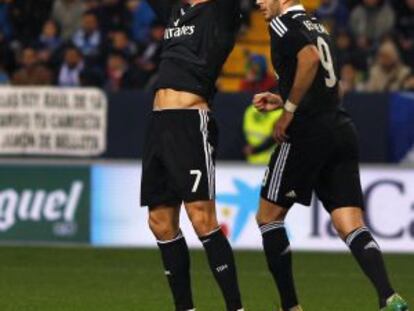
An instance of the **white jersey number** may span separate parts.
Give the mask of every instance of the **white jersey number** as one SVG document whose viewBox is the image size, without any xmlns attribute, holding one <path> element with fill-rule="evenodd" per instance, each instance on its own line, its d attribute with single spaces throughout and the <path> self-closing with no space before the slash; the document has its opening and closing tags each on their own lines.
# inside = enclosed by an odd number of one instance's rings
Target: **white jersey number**
<svg viewBox="0 0 414 311">
<path fill-rule="evenodd" d="M 202 172 L 199 170 L 191 170 L 190 173 L 190 175 L 195 175 L 195 181 L 193 185 L 192 191 L 193 193 L 197 192 L 202 175 Z"/>
<path fill-rule="evenodd" d="M 327 71 L 329 77 L 325 78 L 326 87 L 331 88 L 335 86 L 337 82 L 337 77 L 336 77 L 334 68 L 333 63 L 332 55 L 329 46 L 325 40 L 321 37 L 318 37 L 317 42 L 320 57 L 323 68 Z"/>
</svg>

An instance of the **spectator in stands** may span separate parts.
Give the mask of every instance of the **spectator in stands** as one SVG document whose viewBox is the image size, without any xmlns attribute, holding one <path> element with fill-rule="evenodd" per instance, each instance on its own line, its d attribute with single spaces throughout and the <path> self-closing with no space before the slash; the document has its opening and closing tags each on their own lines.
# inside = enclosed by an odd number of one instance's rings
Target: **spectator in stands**
<svg viewBox="0 0 414 311">
<path fill-rule="evenodd" d="M 357 46 L 362 49 L 368 49 L 371 44 L 375 46 L 379 43 L 381 39 L 392 31 L 395 21 L 395 17 L 394 12 L 385 0 L 363 0 L 362 3 L 354 8 L 351 13 L 349 24 L 351 30 L 356 39 Z"/>
<path fill-rule="evenodd" d="M 38 55 L 41 61 L 46 62 L 44 63 L 49 63 L 54 53 L 61 47 L 63 42 L 59 35 L 59 31 L 58 26 L 54 20 L 49 20 L 44 23 L 43 29 L 36 44 L 36 46 L 39 51 Z"/>
<path fill-rule="evenodd" d="M 52 17 L 59 25 L 62 31 L 61 35 L 63 40 L 68 40 L 72 37 L 76 30 L 80 28 L 81 24 L 82 15 L 84 11 L 84 7 L 81 0 L 55 0 L 52 12 Z"/>
<path fill-rule="evenodd" d="M 40 33 L 45 20 L 49 18 L 52 6 L 54 0 L 12 0 L 14 1 L 7 0 L 11 2 L 10 15 L 12 20 L 14 33 L 14 37 L 18 39 L 23 45 L 32 45 L 37 39 Z"/>
<path fill-rule="evenodd" d="M 343 28 L 347 26 L 349 15 L 348 9 L 342 0 L 322 0 L 321 5 L 314 14 L 332 31 L 338 28 Z"/>
<path fill-rule="evenodd" d="M 407 91 L 414 91 L 414 74 L 411 74 L 404 82 L 404 84 L 403 89 Z"/>
<path fill-rule="evenodd" d="M 84 68 L 84 63 L 83 56 L 80 50 L 74 46 L 70 46 L 66 48 L 64 55 L 64 61 L 60 68 L 58 75 L 57 84 L 64 87 L 76 87 L 81 85 L 80 76 L 81 73 Z"/>
<path fill-rule="evenodd" d="M 414 0 L 398 0 L 396 7 L 396 12 L 397 18 L 396 27 L 398 42 L 403 54 L 404 59 L 414 70 Z"/>
<path fill-rule="evenodd" d="M 13 48 L 12 50 L 12 45 L 6 36 L 0 31 L 0 61 L 3 65 L 5 70 L 9 73 L 11 73 L 15 71 L 16 67 L 15 54 Z"/>
<path fill-rule="evenodd" d="M 340 69 L 344 64 L 351 63 L 356 66 L 358 70 L 366 71 L 368 66 L 367 61 L 369 56 L 367 52 L 363 50 L 355 48 L 355 45 L 352 37 L 348 30 L 344 29 L 339 29 L 336 33 L 334 37 L 337 50 L 337 55 L 338 65 Z"/>
<path fill-rule="evenodd" d="M 390 39 L 382 43 L 377 53 L 376 60 L 369 73 L 369 79 L 366 86 L 366 90 L 372 92 L 395 91 L 402 90 L 404 82 L 410 74 L 410 68 L 403 63 L 399 54 L 398 48 Z"/>
<path fill-rule="evenodd" d="M 47 67 L 40 63 L 36 50 L 31 47 L 28 47 L 22 50 L 20 61 L 20 69 L 16 71 L 13 75 L 12 80 L 12 84 L 17 85 L 51 85 L 53 81 L 53 73 Z"/>
<path fill-rule="evenodd" d="M 125 4 L 123 0 L 102 0 L 99 11 L 97 15 L 99 18 L 102 32 L 105 34 L 115 30 L 123 29 L 127 29 L 127 13 L 125 8 Z"/>
<path fill-rule="evenodd" d="M 129 39 L 129 38 L 126 32 L 122 30 L 117 30 L 119 31 L 114 31 L 111 35 L 111 40 L 110 53 L 122 53 L 128 60 L 129 61 L 136 55 L 137 51 L 137 47 L 135 43 Z"/>
<path fill-rule="evenodd" d="M 255 54 L 247 55 L 246 69 L 245 74 L 245 78 L 241 82 L 240 90 L 243 91 L 257 93 L 261 92 L 268 91 L 275 88 L 277 84 L 276 83 L 275 78 L 268 73 L 268 68 L 267 64 L 266 59 L 263 55 Z"/>
<path fill-rule="evenodd" d="M 128 0 L 127 7 L 130 13 L 131 19 L 131 23 L 130 28 L 132 35 L 133 39 L 140 44 L 144 44 L 148 42 L 150 35 L 151 24 L 154 22 L 155 18 L 154 12 L 152 10 L 147 1 L 139 0 Z"/>
<path fill-rule="evenodd" d="M 82 23 L 81 28 L 76 31 L 74 35 L 72 40 L 74 45 L 80 50 L 85 57 L 88 62 L 94 64 L 100 61 L 100 55 L 102 44 L 102 35 L 99 26 L 98 20 L 95 14 L 89 12 L 85 12 L 82 17 Z"/>
<path fill-rule="evenodd" d="M 100 18 L 101 7 L 101 3 L 100 0 L 84 0 L 83 5 L 84 3 L 83 12 L 88 12 L 93 13 Z"/>
<path fill-rule="evenodd" d="M 340 92 L 342 96 L 343 96 L 351 92 L 357 91 L 361 91 L 363 89 L 361 75 L 352 63 L 346 63 L 341 67 L 340 74 L 340 82 L 341 80 L 340 87 Z"/>
<path fill-rule="evenodd" d="M 1 36 L 9 40 L 12 34 L 12 26 L 9 19 L 9 13 L 10 7 L 9 3 L 3 3 L 0 3 L 0 36 Z"/>
<path fill-rule="evenodd" d="M 138 74 L 134 67 L 129 65 L 124 55 L 120 53 L 114 53 L 109 56 L 107 62 L 107 80 L 105 85 L 105 89 L 109 91 L 118 91 L 122 89 L 132 89 L 138 87 Z"/>
<path fill-rule="evenodd" d="M 150 88 L 156 75 L 161 58 L 162 46 L 164 36 L 164 32 L 165 28 L 160 22 L 155 21 L 151 26 L 150 35 L 150 41 L 146 44 L 140 46 L 139 50 L 138 55 L 135 61 L 139 74 L 139 84 L 141 88 Z"/>
</svg>

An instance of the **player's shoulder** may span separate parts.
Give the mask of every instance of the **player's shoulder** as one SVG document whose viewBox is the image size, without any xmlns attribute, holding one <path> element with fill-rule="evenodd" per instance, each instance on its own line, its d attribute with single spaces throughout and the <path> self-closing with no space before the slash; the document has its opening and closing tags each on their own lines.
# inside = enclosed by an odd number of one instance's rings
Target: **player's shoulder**
<svg viewBox="0 0 414 311">
<path fill-rule="evenodd" d="M 299 31 L 305 31 L 307 30 L 305 26 L 307 24 L 314 22 L 313 17 L 309 16 L 306 12 L 301 10 L 291 11 L 282 15 L 273 18 L 270 22 L 270 26 L 278 38 L 283 38 L 292 33 Z"/>
</svg>

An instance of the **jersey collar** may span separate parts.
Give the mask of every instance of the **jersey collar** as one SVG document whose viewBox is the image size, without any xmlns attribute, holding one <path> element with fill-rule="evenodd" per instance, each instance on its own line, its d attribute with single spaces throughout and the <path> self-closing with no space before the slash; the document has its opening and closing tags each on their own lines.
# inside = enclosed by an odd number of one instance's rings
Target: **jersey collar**
<svg viewBox="0 0 414 311">
<path fill-rule="evenodd" d="M 295 5 L 290 7 L 284 11 L 281 15 L 284 15 L 292 11 L 305 11 L 305 9 L 303 5 L 299 4 L 297 5 Z"/>
</svg>

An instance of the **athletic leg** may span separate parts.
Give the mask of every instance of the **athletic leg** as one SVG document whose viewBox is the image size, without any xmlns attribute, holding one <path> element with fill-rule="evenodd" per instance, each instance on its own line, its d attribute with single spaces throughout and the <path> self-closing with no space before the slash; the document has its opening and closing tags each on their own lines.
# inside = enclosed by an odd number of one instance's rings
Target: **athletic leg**
<svg viewBox="0 0 414 311">
<path fill-rule="evenodd" d="M 335 209 L 331 213 L 332 221 L 341 238 L 345 241 L 362 270 L 369 279 L 375 288 L 377 292 L 379 300 L 380 308 L 385 307 L 387 301 L 395 292 L 390 283 L 380 248 L 365 225 L 363 219 L 363 213 L 360 207 L 344 207 Z"/>
<path fill-rule="evenodd" d="M 180 209 L 179 205 L 173 206 L 160 205 L 149 209 L 149 226 L 157 240 L 157 243 L 160 250 L 163 263 L 168 282 L 173 295 L 176 311 L 194 310 L 194 306 L 192 296 L 190 274 L 190 257 L 188 247 L 179 227 L 179 215 Z"/>
<path fill-rule="evenodd" d="M 289 210 L 263 199 L 261 199 L 259 209 L 256 218 L 262 234 L 263 246 L 268 266 L 271 273 L 276 283 L 279 293 L 283 310 L 289 310 L 299 305 L 294 282 L 292 268 L 292 257 L 290 245 L 284 223 L 285 218 Z"/>
<path fill-rule="evenodd" d="M 213 200 L 208 201 L 198 201 L 184 204 L 195 231 L 203 245 L 206 252 L 209 264 L 215 278 L 221 290 L 225 300 L 228 311 L 233 311 L 242 310 L 242 305 L 236 270 L 235 262 L 231 246 L 218 224 L 216 216 L 215 203 Z"/>
</svg>

